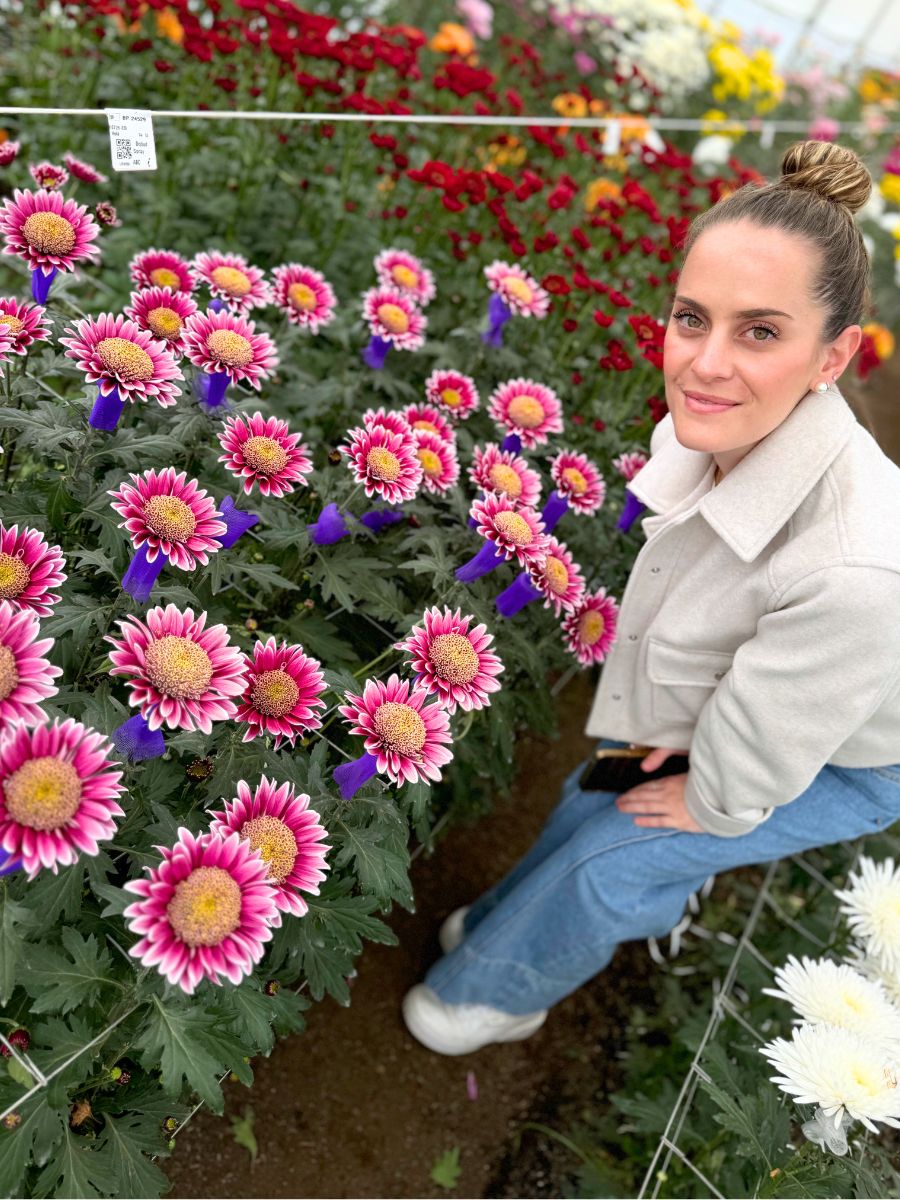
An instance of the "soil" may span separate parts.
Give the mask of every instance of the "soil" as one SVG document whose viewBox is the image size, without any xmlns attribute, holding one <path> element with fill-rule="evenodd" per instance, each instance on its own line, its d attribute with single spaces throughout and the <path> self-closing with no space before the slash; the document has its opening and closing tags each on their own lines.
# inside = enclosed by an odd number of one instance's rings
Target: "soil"
<svg viewBox="0 0 900 1200">
<path fill-rule="evenodd" d="M 427 1051 L 408 1034 L 399 1014 L 402 997 L 440 954 L 436 930 L 447 913 L 472 899 L 507 871 L 530 846 L 555 803 L 564 777 L 592 748 L 582 733 L 592 693 L 587 673 L 582 673 L 558 696 L 561 738 L 520 741 L 518 783 L 511 798 L 498 802 L 494 812 L 471 828 L 456 828 L 442 838 L 432 857 L 420 857 L 411 868 L 417 912 L 396 909 L 388 919 L 400 939 L 398 947 L 367 946 L 359 960 L 350 1008 L 327 999 L 308 1010 L 308 1031 L 279 1042 L 269 1059 L 255 1059 L 253 1090 L 227 1083 L 225 1119 L 201 1110 L 179 1137 L 175 1154 L 166 1164 L 175 1197 L 429 1197 L 449 1194 L 430 1180 L 431 1167 L 444 1152 L 458 1146 L 461 1171 L 455 1197 L 559 1196 L 566 1173 L 577 1165 L 571 1154 L 545 1137 L 522 1129 L 530 1121 L 563 1128 L 589 1098 L 615 1088 L 619 1082 L 617 1054 L 631 1003 L 646 1003 L 651 993 L 645 981 L 653 967 L 644 943 L 625 944 L 605 971 L 554 1008 L 542 1029 L 525 1042 L 490 1046 L 474 1054 L 449 1059 Z M 247 1105 L 253 1108 L 259 1152 L 256 1161 L 232 1139 L 230 1117 L 241 1117 Z M 478 1099 L 470 1100 L 466 1078 L 474 1071 Z"/>
</svg>

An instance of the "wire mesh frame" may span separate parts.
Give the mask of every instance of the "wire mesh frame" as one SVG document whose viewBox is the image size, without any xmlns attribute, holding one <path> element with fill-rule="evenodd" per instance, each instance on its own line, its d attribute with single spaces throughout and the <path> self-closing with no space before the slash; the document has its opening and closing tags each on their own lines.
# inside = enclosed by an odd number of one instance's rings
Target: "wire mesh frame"
<svg viewBox="0 0 900 1200">
<path fill-rule="evenodd" d="M 752 941 L 762 913 L 766 908 L 821 950 L 826 945 L 818 935 L 786 915 L 771 895 L 771 887 L 780 866 L 785 862 L 791 862 L 800 867 L 812 879 L 834 895 L 836 888 L 804 855 L 794 855 L 786 859 L 773 861 L 769 865 L 721 984 L 713 984 L 713 996 L 709 1018 L 644 1177 L 636 1200 L 657 1200 L 673 1156 L 686 1165 L 716 1200 L 728 1200 L 677 1143 L 700 1082 L 711 1082 L 700 1064 L 707 1047 L 714 1039 L 725 1016 L 732 1017 L 761 1044 L 767 1039 L 742 1013 L 732 998 L 732 992 L 742 957 L 747 954 L 754 958 L 772 974 L 776 968 Z M 856 869 L 863 847 L 863 840 L 844 844 L 854 852 L 848 873 Z M 840 914 L 836 907 L 832 927 L 837 925 Z"/>
</svg>

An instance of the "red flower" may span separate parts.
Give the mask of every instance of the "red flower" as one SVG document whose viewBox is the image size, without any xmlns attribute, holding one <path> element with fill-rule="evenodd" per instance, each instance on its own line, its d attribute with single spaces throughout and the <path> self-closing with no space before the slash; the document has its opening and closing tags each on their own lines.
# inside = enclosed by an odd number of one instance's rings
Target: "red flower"
<svg viewBox="0 0 900 1200">
<path fill-rule="evenodd" d="M 595 310 L 593 314 L 593 321 L 599 326 L 603 328 L 607 328 L 611 326 L 614 318 L 597 310 Z"/>
<path fill-rule="evenodd" d="M 651 345 L 662 343 L 665 335 L 665 328 L 661 323 L 646 315 L 632 315 L 628 317 L 628 321 L 635 333 L 638 343 L 642 346 L 647 344 Z"/>
<path fill-rule="evenodd" d="M 557 274 L 549 274 L 542 279 L 541 283 L 545 290 L 555 295 L 566 295 L 570 293 L 571 289 L 564 276 Z"/>
</svg>

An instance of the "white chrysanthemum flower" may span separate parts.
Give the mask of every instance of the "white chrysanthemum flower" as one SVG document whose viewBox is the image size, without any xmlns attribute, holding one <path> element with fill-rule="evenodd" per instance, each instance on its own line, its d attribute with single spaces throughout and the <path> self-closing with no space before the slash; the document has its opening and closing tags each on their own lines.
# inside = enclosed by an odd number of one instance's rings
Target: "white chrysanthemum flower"
<svg viewBox="0 0 900 1200">
<path fill-rule="evenodd" d="M 875 956 L 867 955 L 863 947 L 853 944 L 845 955 L 848 964 L 867 978 L 881 985 L 891 1002 L 900 1009 L 900 964 L 893 967 L 888 967 Z"/>
<path fill-rule="evenodd" d="M 889 999 L 880 983 L 865 977 L 852 967 L 826 959 L 818 960 L 805 956 L 800 960 L 790 954 L 786 964 L 775 971 L 776 988 L 763 988 L 762 992 L 789 1001 L 804 1022 L 824 1023 L 853 1031 L 877 1044 L 887 1053 L 900 1054 L 900 1011 Z"/>
<path fill-rule="evenodd" d="M 877 958 L 890 971 L 900 966 L 900 869 L 895 869 L 894 859 L 890 857 L 879 864 L 865 856 L 860 859 L 859 874 L 852 872 L 849 877 L 850 887 L 835 893 L 842 902 L 840 909 L 846 915 L 852 931 L 865 945 L 867 954 Z"/>
<path fill-rule="evenodd" d="M 845 1112 L 877 1134 L 876 1120 L 900 1129 L 900 1088 L 898 1084 L 898 1065 L 887 1057 L 879 1047 L 855 1032 L 824 1024 L 804 1024 L 794 1030 L 791 1041 L 779 1037 L 760 1048 L 760 1053 L 781 1073 L 769 1078 L 799 1103 L 819 1105 L 838 1128 Z"/>
</svg>

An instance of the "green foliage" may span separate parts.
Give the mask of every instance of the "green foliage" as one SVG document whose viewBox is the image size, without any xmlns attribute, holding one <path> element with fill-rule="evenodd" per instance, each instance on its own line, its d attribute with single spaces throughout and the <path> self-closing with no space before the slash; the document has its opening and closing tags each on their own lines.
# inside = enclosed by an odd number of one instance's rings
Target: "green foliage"
<svg viewBox="0 0 900 1200">
<path fill-rule="evenodd" d="M 454 1190 L 457 1186 L 461 1171 L 460 1162 L 460 1147 L 454 1147 L 440 1155 L 431 1168 L 430 1177 L 433 1182 L 446 1190 Z"/>
</svg>

